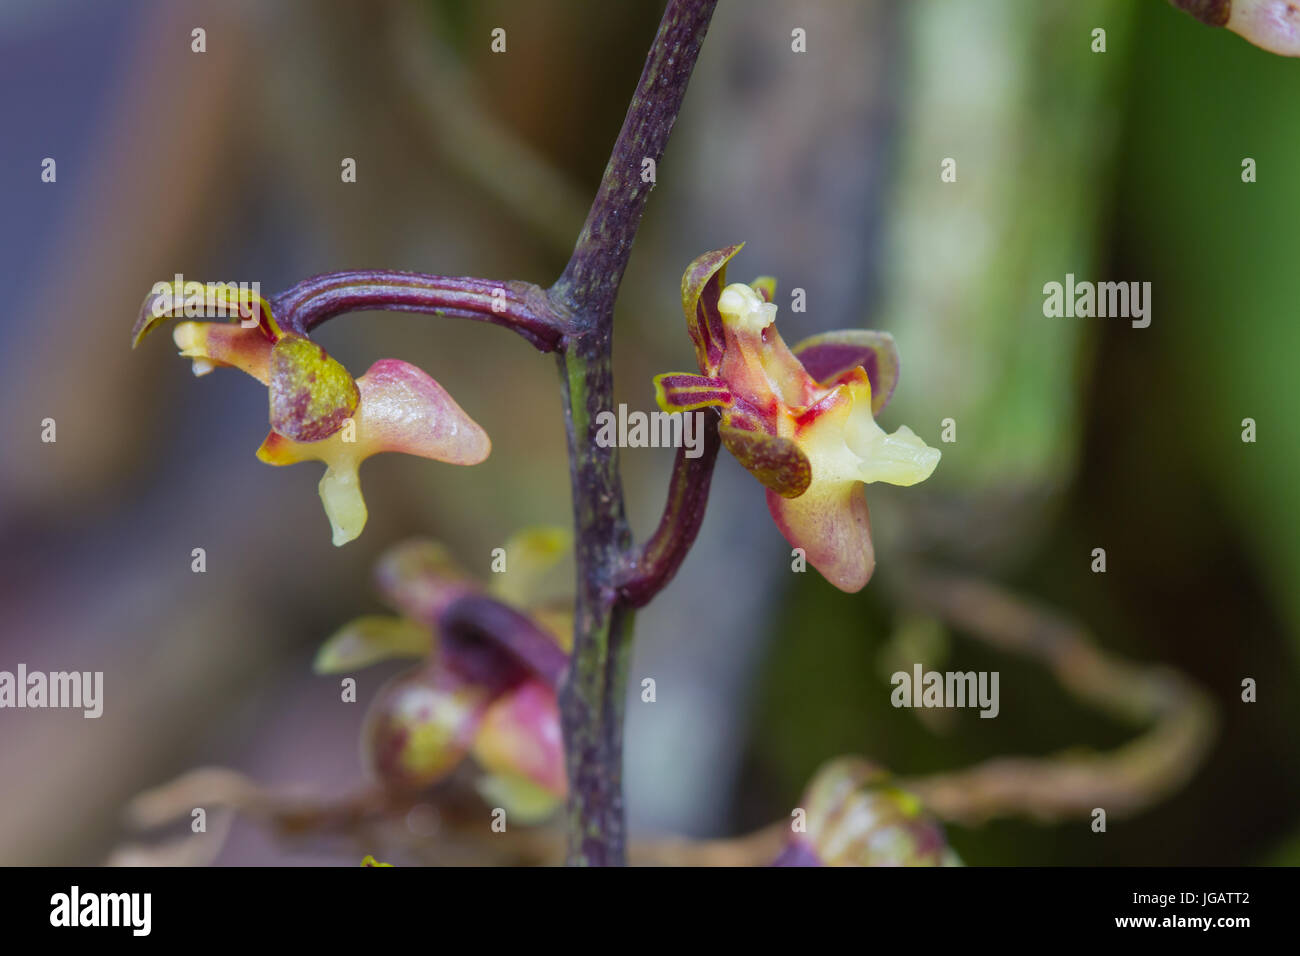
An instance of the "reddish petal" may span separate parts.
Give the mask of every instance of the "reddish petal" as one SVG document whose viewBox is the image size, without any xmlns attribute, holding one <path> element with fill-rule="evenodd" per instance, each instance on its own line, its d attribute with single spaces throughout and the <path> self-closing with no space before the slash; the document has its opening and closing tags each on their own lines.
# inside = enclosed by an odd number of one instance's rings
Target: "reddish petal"
<svg viewBox="0 0 1300 956">
<path fill-rule="evenodd" d="M 798 498 L 784 498 L 771 490 L 767 492 L 768 508 L 778 527 L 792 546 L 803 549 L 806 558 L 831 584 L 848 593 L 858 592 L 868 583 L 875 565 L 868 507 L 859 482 L 838 482 L 819 487 L 815 485 Z"/>
<path fill-rule="evenodd" d="M 556 795 L 563 795 L 566 790 L 565 765 L 558 707 L 555 694 L 539 680 L 528 680 L 500 697 L 487 708 L 474 743 L 473 752 L 477 761 L 489 772 L 522 776 Z"/>
</svg>

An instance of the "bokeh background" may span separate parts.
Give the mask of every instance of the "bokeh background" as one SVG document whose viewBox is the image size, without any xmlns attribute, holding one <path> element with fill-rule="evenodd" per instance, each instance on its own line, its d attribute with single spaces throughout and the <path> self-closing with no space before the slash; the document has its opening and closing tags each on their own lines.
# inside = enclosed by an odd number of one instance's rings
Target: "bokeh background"
<svg viewBox="0 0 1300 956">
<path fill-rule="evenodd" d="M 725 837 L 785 816 L 816 767 L 837 754 L 861 753 L 907 776 L 958 769 L 993 756 L 1115 747 L 1142 731 L 1081 707 L 1041 668 L 897 606 L 889 574 L 904 557 L 999 584 L 1085 626 L 1108 652 L 1181 671 L 1213 699 L 1218 725 L 1206 759 L 1172 796 L 1096 835 L 1084 820 L 1046 825 L 1016 818 L 948 831 L 968 864 L 1300 863 L 1296 640 L 1300 635 L 1300 422 L 1295 399 L 1300 264 L 1300 68 L 1150 0 L 721 1 L 657 184 L 618 305 L 617 400 L 648 410 L 654 373 L 691 367 L 676 291 L 682 269 L 699 252 L 746 239 L 734 275 L 772 274 L 807 293 L 807 312 L 780 314 L 786 340 L 837 327 L 885 327 L 898 336 L 905 372 L 883 425 L 907 424 L 936 445 L 944 417 L 958 424 L 935 478 L 916 489 L 871 488 L 880 573 L 863 594 L 841 595 L 814 574 L 790 574 L 788 548 L 768 519 L 760 486 L 724 455 L 700 541 L 677 581 L 639 619 L 633 679 L 656 678 L 657 704 L 629 704 L 628 801 L 636 833 Z M 337 679 L 311 675 L 313 650 L 343 620 L 379 609 L 368 568 L 386 546 L 415 533 L 443 540 L 476 572 L 517 527 L 569 521 L 560 396 L 553 362 L 497 328 L 417 316 L 362 313 L 328 324 L 319 338 L 354 371 L 393 355 L 427 368 L 494 437 L 493 458 L 472 470 L 383 455 L 364 467 L 371 522 L 358 542 L 335 550 L 315 493 L 317 468 L 267 469 L 252 456 L 265 431 L 265 391 L 233 371 L 194 380 L 163 334 L 130 351 L 128 330 L 151 284 L 172 277 L 260 282 L 267 293 L 333 268 L 383 267 L 549 282 L 562 268 L 612 144 L 662 9 L 660 0 L 253 2 L 6 0 L 0 11 L 0 292 L 0 668 L 104 670 L 106 713 L 0 711 L 0 864 L 101 863 L 128 838 L 122 810 L 132 796 L 199 765 L 230 766 L 263 783 L 326 796 L 350 792 L 362 778 L 357 739 L 365 703 L 399 664 L 359 672 L 359 705 L 340 704 Z M 889 664 L 919 631 L 935 667 L 1001 671 L 1001 715 L 995 721 L 890 708 Z M 1041 287 L 1066 276 L 1153 282 L 1153 322 L 1043 318 Z M 215 860 L 224 864 L 356 863 L 349 842 L 280 841 L 240 821 Z M 631 449 L 622 458 L 632 522 L 644 535 L 657 521 L 672 451 Z M 341 158 L 357 159 L 357 183 L 340 183 Z M 958 182 L 939 182 L 942 158 L 957 159 Z M 42 158 L 57 159 L 57 183 L 40 182 Z M 207 53 L 190 52 L 190 30 L 207 30 Z M 207 573 L 191 573 L 192 548 L 207 549 Z M 492 28 L 507 30 L 507 53 L 490 52 Z M 792 28 L 807 30 L 807 53 L 790 52 Z M 1107 549 L 1107 573 L 1090 572 L 1094 547 Z M 1245 677 L 1258 680 L 1258 703 L 1240 701 Z M 1243 157 L 1258 162 L 1258 182 L 1241 182 Z M 1258 442 L 1241 442 L 1244 417 L 1257 420 Z M 45 417 L 57 420 L 57 443 L 40 442 Z M 1091 52 L 1095 27 L 1107 30 L 1106 53 Z"/>
</svg>

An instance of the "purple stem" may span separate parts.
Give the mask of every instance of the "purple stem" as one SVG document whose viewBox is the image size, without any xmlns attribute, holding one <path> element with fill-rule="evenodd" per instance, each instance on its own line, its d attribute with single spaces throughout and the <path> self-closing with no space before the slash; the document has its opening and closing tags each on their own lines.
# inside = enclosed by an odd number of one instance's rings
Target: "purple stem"
<svg viewBox="0 0 1300 956">
<path fill-rule="evenodd" d="M 716 5 L 716 0 L 670 0 L 667 6 L 591 208 L 568 264 L 552 291 L 573 307 L 581 325 L 592 329 L 612 325 L 613 307 L 645 206 L 654 184 L 642 179 L 643 160 L 653 159 L 657 166 L 666 147 Z"/>
<path fill-rule="evenodd" d="M 616 448 L 600 448 L 593 439 L 596 415 L 613 407 L 612 347 L 614 303 L 651 187 L 641 179 L 642 160 L 662 157 L 717 0 L 669 0 L 593 204 L 568 266 L 550 291 L 551 298 L 574 319 L 559 366 L 563 383 L 574 514 L 576 581 L 573 661 L 559 696 L 568 780 L 568 863 L 575 865 L 622 865 L 627 857 L 622 779 L 624 706 L 631 651 L 631 610 L 621 596 L 616 578 L 626 561 L 631 536 L 625 519 Z"/>
<path fill-rule="evenodd" d="M 490 322 L 514 330 L 544 353 L 560 348 L 570 327 L 542 288 L 522 281 L 498 281 L 469 277 L 452 277 L 386 270 L 357 270 L 322 274 L 306 279 L 273 297 L 270 304 L 281 326 L 304 335 L 320 323 L 346 312 L 369 310 L 406 311 Z"/>
<path fill-rule="evenodd" d="M 671 581 L 695 541 L 705 514 L 714 467 L 720 446 L 717 414 L 710 412 L 685 412 L 703 416 L 704 442 L 699 457 L 689 458 L 684 447 L 678 449 L 664 511 L 656 531 L 637 553 L 629 557 L 620 582 L 620 592 L 625 602 L 633 607 L 643 607 Z"/>
</svg>

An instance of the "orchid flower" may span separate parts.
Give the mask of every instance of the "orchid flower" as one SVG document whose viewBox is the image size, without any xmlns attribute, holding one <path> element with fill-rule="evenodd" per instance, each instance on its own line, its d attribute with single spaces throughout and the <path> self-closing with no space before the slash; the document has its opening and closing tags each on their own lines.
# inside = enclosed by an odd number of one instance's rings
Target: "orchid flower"
<svg viewBox="0 0 1300 956">
<path fill-rule="evenodd" d="M 421 658 L 423 662 L 384 685 L 372 705 L 363 731 L 365 755 L 371 772 L 387 786 L 402 790 L 421 789 L 444 779 L 471 754 L 482 771 L 475 784 L 487 803 L 505 808 L 515 818 L 527 824 L 548 817 L 563 801 L 567 788 L 555 679 L 557 663 L 563 667 L 572 638 L 572 610 L 539 600 L 543 575 L 570 549 L 568 533 L 552 529 L 530 529 L 513 536 L 505 545 L 509 574 L 494 574 L 485 588 L 455 565 L 440 545 L 419 539 L 396 546 L 379 560 L 376 577 L 387 602 L 401 612 L 399 617 L 367 616 L 348 623 L 324 643 L 315 662 L 317 673 L 340 673 L 399 656 Z M 470 639 L 468 633 L 490 630 L 484 614 L 502 610 L 513 616 L 508 604 L 517 604 L 537 626 L 522 654 L 511 654 L 491 642 Z M 472 614 L 456 613 L 474 600 Z"/>
<path fill-rule="evenodd" d="M 411 364 L 391 358 L 377 361 L 355 381 L 343 365 L 307 337 L 279 326 L 266 299 L 220 283 L 205 286 L 207 301 L 220 305 L 222 311 L 247 317 L 239 323 L 185 321 L 176 326 L 173 337 L 183 356 L 192 359 L 194 375 L 202 377 L 221 365 L 237 367 L 268 387 L 270 432 L 256 453 L 259 460 L 277 466 L 317 459 L 327 466 L 318 491 L 332 527 L 334 545 L 343 545 L 359 536 L 368 518 L 358 473 L 362 460 L 379 452 L 402 452 L 453 464 L 472 465 L 485 460 L 491 449 L 489 437 L 432 377 Z M 134 332 L 135 345 L 165 317 L 154 310 L 157 294 L 147 299 Z M 175 289 L 174 301 L 181 300 L 182 290 Z"/>
<path fill-rule="evenodd" d="M 916 797 L 892 785 L 888 771 L 858 757 L 843 757 L 830 761 L 818 770 L 801 799 L 802 826 L 793 826 L 783 852 L 773 865 L 787 866 L 962 866 L 959 856 L 948 847 L 942 825 L 924 809 Z"/>
<path fill-rule="evenodd" d="M 815 336 L 789 349 L 775 328 L 774 279 L 762 278 L 750 285 L 725 283 L 726 264 L 743 246 L 735 245 L 696 258 L 683 277 L 682 302 L 701 373 L 666 373 L 655 378 L 659 407 L 672 413 L 714 406 L 720 410 L 719 432 L 724 446 L 766 487 L 769 510 L 784 536 L 836 587 L 852 593 L 866 585 L 875 567 L 867 504 L 859 488 L 867 482 L 911 485 L 929 478 L 941 456 L 905 426 L 887 434 L 874 420 L 891 396 L 898 377 L 898 359 L 892 336 L 877 331 L 838 331 Z"/>
</svg>

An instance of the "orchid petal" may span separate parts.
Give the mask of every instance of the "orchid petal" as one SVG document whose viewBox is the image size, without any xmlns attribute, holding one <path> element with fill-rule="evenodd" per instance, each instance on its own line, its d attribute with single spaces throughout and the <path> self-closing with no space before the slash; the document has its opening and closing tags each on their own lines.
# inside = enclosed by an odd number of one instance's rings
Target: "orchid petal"
<svg viewBox="0 0 1300 956">
<path fill-rule="evenodd" d="M 362 397 L 357 419 L 357 445 L 365 445 L 367 455 L 379 452 L 400 452 L 457 465 L 476 465 L 488 457 L 492 446 L 488 436 L 434 379 L 414 365 L 396 359 L 384 359 L 374 363 L 358 381 Z"/>
<path fill-rule="evenodd" d="M 782 534 L 793 547 L 802 549 L 807 560 L 834 586 L 850 594 L 861 590 L 871 578 L 875 564 L 868 506 L 857 481 L 843 481 L 812 485 L 801 497 L 784 498 L 769 489 L 766 495 L 769 511 Z"/>
<path fill-rule="evenodd" d="M 873 414 L 879 414 L 891 398 L 899 377 L 899 361 L 897 349 L 893 336 L 885 332 L 865 330 L 844 330 L 820 334 L 801 341 L 791 349 L 811 377 L 824 386 L 832 386 L 841 382 L 843 376 L 858 367 L 865 369 L 871 385 Z"/>
<path fill-rule="evenodd" d="M 858 432 L 858 438 L 851 434 L 849 440 L 850 446 L 863 460 L 858 474 L 865 483 L 882 482 L 898 486 L 909 486 L 925 480 L 933 473 L 941 457 L 940 450 L 928 446 L 906 426 L 902 426 L 889 435 L 872 422 L 870 428 Z"/>
<path fill-rule="evenodd" d="M 501 695 L 485 709 L 473 746 L 473 754 L 478 763 L 491 773 L 520 776 L 556 795 L 563 795 L 566 790 L 565 765 L 557 699 L 555 693 L 540 680 L 528 679 L 516 688 Z"/>
<path fill-rule="evenodd" d="M 721 379 L 689 373 L 664 373 L 654 377 L 656 402 L 663 411 L 671 413 L 694 410 L 714 406 L 725 406 L 731 403 L 732 395 L 726 382 Z"/>
<path fill-rule="evenodd" d="M 941 452 L 928 446 L 905 425 L 889 435 L 875 423 L 871 413 L 871 391 L 863 370 L 859 368 L 849 373 L 847 382 L 832 389 L 815 405 L 803 411 L 797 420 L 797 441 L 812 463 L 814 482 L 853 480 L 869 483 L 879 481 L 904 487 L 927 479 L 937 466 Z"/>
</svg>

